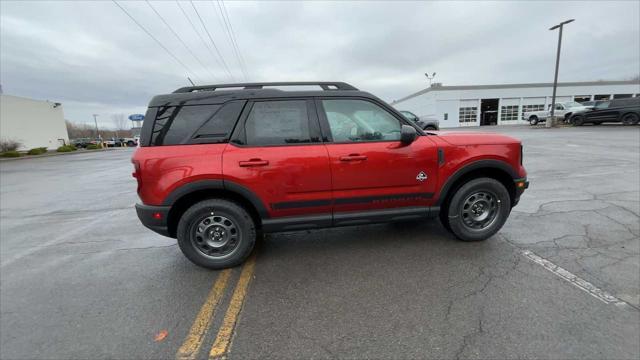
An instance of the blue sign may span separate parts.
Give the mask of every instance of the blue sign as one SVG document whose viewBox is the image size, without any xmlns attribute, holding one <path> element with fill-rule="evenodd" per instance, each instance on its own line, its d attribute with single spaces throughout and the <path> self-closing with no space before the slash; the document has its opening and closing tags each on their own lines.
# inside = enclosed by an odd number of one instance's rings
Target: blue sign
<svg viewBox="0 0 640 360">
<path fill-rule="evenodd" d="M 133 114 L 129 116 L 129 120 L 134 121 L 143 121 L 144 119 L 144 115 L 142 114 Z"/>
</svg>

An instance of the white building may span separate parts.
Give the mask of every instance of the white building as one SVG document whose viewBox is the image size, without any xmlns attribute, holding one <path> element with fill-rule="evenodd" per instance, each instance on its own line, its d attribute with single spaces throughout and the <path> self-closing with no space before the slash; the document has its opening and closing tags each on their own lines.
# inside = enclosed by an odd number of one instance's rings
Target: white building
<svg viewBox="0 0 640 360">
<path fill-rule="evenodd" d="M 38 100 L 2 94 L 0 94 L 0 139 L 5 140 L 14 140 L 19 141 L 22 145 L 19 150 L 25 150 L 38 147 L 46 147 L 49 149 L 54 149 L 64 144 L 68 144 L 69 140 L 62 107 L 60 103 Z"/>
<path fill-rule="evenodd" d="M 527 124 L 522 118 L 523 112 L 541 110 L 548 108 L 552 101 L 553 83 L 537 83 L 459 86 L 445 86 L 437 83 L 428 88 L 394 101 L 390 104 L 399 110 L 407 110 L 421 117 L 430 118 L 439 120 L 441 128 L 447 128 L 463 126 L 474 126 L 496 124 Z M 570 82 L 558 83 L 556 98 L 556 102 L 599 100 L 640 96 L 640 80 L 632 81 L 616 81 Z"/>
</svg>

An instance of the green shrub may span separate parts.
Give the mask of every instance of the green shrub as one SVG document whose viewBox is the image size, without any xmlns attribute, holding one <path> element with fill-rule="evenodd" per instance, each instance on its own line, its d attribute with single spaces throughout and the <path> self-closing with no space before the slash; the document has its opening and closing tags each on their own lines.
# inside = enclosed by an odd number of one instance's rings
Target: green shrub
<svg viewBox="0 0 640 360">
<path fill-rule="evenodd" d="M 27 153 L 29 155 L 38 155 L 43 154 L 47 152 L 47 148 L 45 147 L 37 147 L 39 148 L 34 148 L 30 149 Z"/>
<path fill-rule="evenodd" d="M 95 144 L 90 144 L 85 148 L 88 150 L 96 150 L 102 148 L 99 145 Z"/>
<path fill-rule="evenodd" d="M 56 151 L 59 152 L 71 152 L 77 150 L 77 149 L 75 146 L 71 145 L 64 145 L 59 147 L 58 147 Z"/>
<path fill-rule="evenodd" d="M 0 156 L 8 158 L 12 158 L 19 157 L 22 155 L 20 152 L 14 150 L 12 151 L 6 151 L 0 154 Z"/>
</svg>

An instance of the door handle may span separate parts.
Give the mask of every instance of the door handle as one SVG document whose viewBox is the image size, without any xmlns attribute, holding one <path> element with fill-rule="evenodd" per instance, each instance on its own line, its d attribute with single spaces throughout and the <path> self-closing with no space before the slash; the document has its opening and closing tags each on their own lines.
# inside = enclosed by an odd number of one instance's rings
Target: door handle
<svg viewBox="0 0 640 360">
<path fill-rule="evenodd" d="M 250 167 L 265 166 L 269 164 L 269 161 L 256 158 L 255 159 L 251 159 L 247 161 L 239 161 L 239 166 L 242 167 Z"/>
<path fill-rule="evenodd" d="M 344 162 L 355 161 L 362 161 L 367 160 L 367 156 L 358 154 L 351 154 L 349 155 L 340 157 L 340 161 L 346 161 Z"/>
</svg>

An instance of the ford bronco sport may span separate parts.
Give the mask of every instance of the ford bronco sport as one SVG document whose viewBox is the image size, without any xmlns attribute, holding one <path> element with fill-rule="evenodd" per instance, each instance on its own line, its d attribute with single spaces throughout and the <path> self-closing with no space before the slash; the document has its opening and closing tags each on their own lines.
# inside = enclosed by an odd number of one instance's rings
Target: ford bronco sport
<svg viewBox="0 0 640 360">
<path fill-rule="evenodd" d="M 428 133 L 403 117 L 399 112 L 377 97 L 340 82 L 248 83 L 186 87 L 152 99 L 145 117 L 139 147 L 132 157 L 141 202 L 135 205 L 139 219 L 148 229 L 176 239 L 184 255 L 197 265 L 215 269 L 241 264 L 252 250 L 258 232 L 289 231 L 439 217 L 443 226 L 464 242 L 483 240 L 495 234 L 502 226 L 528 184 L 522 162 L 522 146 L 518 140 L 503 135 L 454 132 Z M 283 91 L 289 86 L 304 86 L 305 90 Z"/>
</svg>

